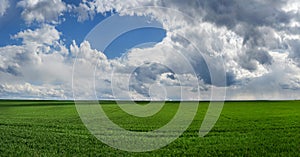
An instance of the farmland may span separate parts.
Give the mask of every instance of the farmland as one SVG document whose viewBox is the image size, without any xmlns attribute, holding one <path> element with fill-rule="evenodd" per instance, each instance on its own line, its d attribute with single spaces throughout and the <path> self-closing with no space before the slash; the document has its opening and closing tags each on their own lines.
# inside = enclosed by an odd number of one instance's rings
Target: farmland
<svg viewBox="0 0 300 157">
<path fill-rule="evenodd" d="M 0 156 L 155 156 L 180 156 L 178 155 L 189 156 L 193 155 L 202 156 L 300 156 L 300 101 L 256 101 L 226 102 L 221 115 L 215 126 L 208 135 L 203 138 L 198 137 L 198 131 L 205 114 L 208 106 L 208 102 L 200 102 L 196 117 L 188 129 L 182 136 L 167 146 L 151 152 L 135 153 L 118 150 L 110 147 L 104 144 L 92 135 L 85 127 L 80 118 L 73 101 L 46 101 L 12 100 L 0 100 Z M 177 102 L 168 102 L 159 113 L 151 117 L 139 118 L 127 115 L 113 102 L 105 102 L 102 106 L 104 110 L 112 121 L 126 129 L 137 131 L 147 131 L 159 128 L 168 122 L 174 115 L 178 107 Z"/>
</svg>

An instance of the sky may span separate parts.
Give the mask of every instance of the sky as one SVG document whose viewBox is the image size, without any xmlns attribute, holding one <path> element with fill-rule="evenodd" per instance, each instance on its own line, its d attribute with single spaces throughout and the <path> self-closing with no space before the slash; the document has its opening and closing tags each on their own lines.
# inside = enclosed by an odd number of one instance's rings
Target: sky
<svg viewBox="0 0 300 157">
<path fill-rule="evenodd" d="M 192 1 L 170 0 L 20 0 L 0 0 L 0 99 L 109 99 L 154 100 L 280 100 L 300 99 L 300 2 L 296 0 L 254 0 L 248 1 L 226 0 L 196 0 Z"/>
</svg>

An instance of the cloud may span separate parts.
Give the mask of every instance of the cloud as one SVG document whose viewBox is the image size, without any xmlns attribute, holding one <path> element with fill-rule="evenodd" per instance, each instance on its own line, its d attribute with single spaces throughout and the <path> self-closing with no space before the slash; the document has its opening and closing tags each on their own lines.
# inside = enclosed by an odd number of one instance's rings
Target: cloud
<svg viewBox="0 0 300 157">
<path fill-rule="evenodd" d="M 64 91 L 64 90 L 59 87 L 53 87 L 53 85 L 49 86 L 51 87 L 50 89 L 48 85 L 40 86 L 35 86 L 28 83 L 24 83 L 26 84 L 0 84 L 0 89 L 1 93 L 0 95 L 1 97 L 5 97 L 8 96 L 9 98 L 26 99 L 30 98 L 35 99 L 37 98 L 50 99 L 56 98 L 63 99 L 65 98 Z"/>
<path fill-rule="evenodd" d="M 14 39 L 22 39 L 22 45 L 9 45 L 0 48 L 0 68 L 1 78 L 0 83 L 4 91 L 8 93 L 13 93 L 16 97 L 18 92 L 20 97 L 24 97 L 28 96 L 32 97 L 46 97 L 48 92 L 49 97 L 53 96 L 57 97 L 63 93 L 58 94 L 54 94 L 58 87 L 64 86 L 70 88 L 70 84 L 67 83 L 71 81 L 72 64 L 67 62 L 65 57 L 69 52 L 60 39 L 60 32 L 57 31 L 54 26 L 46 25 L 46 24 L 34 30 L 25 30 L 13 36 Z M 68 93 L 70 96 L 70 90 L 66 90 Z M 66 97 L 65 95 L 60 98 Z"/>
<path fill-rule="evenodd" d="M 1 0 L 0 3 L 0 17 L 4 15 L 6 11 L 10 6 L 9 1 L 7 0 Z"/>
<path fill-rule="evenodd" d="M 150 16 L 162 23 L 163 27 L 167 30 L 167 37 L 162 41 L 162 45 L 157 45 L 151 49 L 135 49 L 127 55 L 128 62 L 138 65 L 148 60 L 155 60 L 159 63 L 170 65 L 174 64 L 181 65 L 183 60 L 178 60 L 174 55 L 168 55 L 166 47 L 170 47 L 179 51 L 193 68 L 197 75 L 199 80 L 203 80 L 207 88 L 211 85 L 215 86 L 219 86 L 223 83 L 211 82 L 211 72 L 208 67 L 212 70 L 221 72 L 220 65 L 214 66 L 213 64 L 224 62 L 225 69 L 226 84 L 232 93 L 239 94 L 233 90 L 241 92 L 246 87 L 253 90 L 252 96 L 259 98 L 254 89 L 260 87 L 262 91 L 271 92 L 261 88 L 269 89 L 268 86 L 273 86 L 279 90 L 288 88 L 291 92 L 298 86 L 297 82 L 299 70 L 297 66 L 299 61 L 298 57 L 300 28 L 299 21 L 299 9 L 300 4 L 296 1 L 283 1 L 279 0 L 271 1 L 259 1 L 243 2 L 231 0 L 221 2 L 216 0 L 211 1 L 192 1 L 188 2 L 178 1 L 141 1 L 137 0 L 131 1 L 103 1 L 95 0 L 82 3 L 88 12 L 104 13 L 108 11 L 114 11 L 119 13 L 124 16 Z M 284 80 L 280 75 L 285 75 L 286 71 L 278 69 L 277 64 L 283 64 L 289 69 L 293 69 Z M 275 80 L 275 84 L 268 84 L 271 78 Z M 183 74 L 185 69 L 181 67 L 178 67 Z M 186 16 L 179 13 L 173 10 L 182 11 Z M 282 59 L 278 58 L 281 53 L 284 57 Z M 149 50 L 153 55 L 147 55 Z M 147 80 L 155 76 L 144 78 Z M 291 58 L 294 62 L 288 62 Z M 231 97 L 237 99 L 237 95 Z M 136 87 L 142 88 L 141 84 Z M 137 8 L 144 6 L 144 8 L 140 9 Z M 87 14 L 91 17 L 94 14 Z"/>
<path fill-rule="evenodd" d="M 31 44 L 35 44 L 42 45 L 40 44 L 52 45 L 57 41 L 60 39 L 60 35 L 61 33 L 56 30 L 54 26 L 48 25 L 46 24 L 42 26 L 42 27 L 35 30 L 34 31 L 29 29 L 21 32 L 11 37 L 14 39 L 22 39 L 23 44 L 27 45 Z"/>
<path fill-rule="evenodd" d="M 300 61 L 299 63 L 300 59 L 300 37 L 299 39 L 295 39 L 291 40 L 288 41 L 290 47 L 291 53 L 290 52 L 289 57 L 293 59 L 297 62 L 298 62 L 298 66 L 300 66 Z"/>
<path fill-rule="evenodd" d="M 57 23 L 58 21 L 59 15 L 60 17 L 63 13 L 63 12 L 67 10 L 67 6 L 66 5 L 63 1 L 59 0 L 21 0 L 21 1 L 17 3 L 17 6 L 22 8 L 23 10 L 21 14 L 26 23 L 30 23 L 29 24 L 35 21 L 38 22 L 42 22 Z"/>
<path fill-rule="evenodd" d="M 166 86 L 178 86 L 179 84 L 173 82 L 179 82 L 177 81 L 179 80 L 175 81 L 175 74 L 172 70 L 165 66 L 161 64 L 157 63 L 147 63 L 145 64 L 140 66 L 134 70 L 129 81 L 130 81 L 130 85 L 129 83 L 130 89 L 128 90 L 135 90 L 136 92 L 141 94 L 147 97 L 150 97 L 150 92 L 149 92 L 151 85 L 155 83 L 157 81 L 159 81 L 159 84 L 162 84 Z"/>
<path fill-rule="evenodd" d="M 96 12 L 93 5 L 90 5 L 90 4 L 86 2 L 88 1 L 83 1 L 83 3 L 81 3 L 76 7 L 77 6 L 73 6 L 73 11 L 78 14 L 78 16 L 77 20 L 80 22 L 82 22 L 89 19 L 93 20 L 94 15 L 95 17 Z"/>
</svg>

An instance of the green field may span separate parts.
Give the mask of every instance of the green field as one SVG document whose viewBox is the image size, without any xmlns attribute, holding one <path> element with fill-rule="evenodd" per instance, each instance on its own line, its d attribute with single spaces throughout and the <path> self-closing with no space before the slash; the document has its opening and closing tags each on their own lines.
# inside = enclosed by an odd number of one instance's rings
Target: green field
<svg viewBox="0 0 300 157">
<path fill-rule="evenodd" d="M 198 137 L 198 131 L 207 108 L 208 102 L 201 102 L 195 119 L 186 132 L 179 138 L 167 146 L 155 151 L 142 153 L 132 153 L 119 150 L 110 147 L 97 140 L 85 127 L 77 113 L 74 103 L 70 101 L 8 101 L 2 100 L 0 103 L 0 156 L 256 156 L 300 156 L 300 101 L 264 101 L 242 102 L 226 102 L 221 115 L 217 123 L 210 133 L 204 138 Z M 178 104 L 170 102 L 166 104 L 164 108 L 153 117 L 143 118 L 138 118 L 128 115 L 123 112 L 112 102 L 106 102 L 103 106 L 110 119 L 124 128 L 137 131 L 147 131 L 155 129 L 167 123 L 177 111 Z"/>
</svg>

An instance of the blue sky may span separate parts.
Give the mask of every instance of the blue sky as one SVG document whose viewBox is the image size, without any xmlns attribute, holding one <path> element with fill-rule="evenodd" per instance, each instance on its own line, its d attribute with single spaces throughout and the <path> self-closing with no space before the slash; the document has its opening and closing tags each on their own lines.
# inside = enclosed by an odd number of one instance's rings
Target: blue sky
<svg viewBox="0 0 300 157">
<path fill-rule="evenodd" d="M 265 1 L 241 2 L 230 0 L 225 2 L 216 0 L 174 1 L 163 1 L 115 0 L 111 1 L 93 0 L 19 0 L 2 0 L 0 10 L 0 99 L 75 99 L 112 99 L 153 99 L 160 100 L 164 99 L 204 100 L 211 99 L 218 100 L 223 99 L 234 100 L 241 99 L 246 100 L 269 99 L 299 99 L 300 83 L 300 4 L 297 0 L 277 1 Z"/>
<path fill-rule="evenodd" d="M 138 45 L 145 43 L 151 43 L 149 46 L 156 43 L 161 42 L 165 36 L 165 30 L 157 28 L 153 28 L 149 27 L 151 28 L 142 28 L 133 30 L 121 35 L 116 39 L 104 50 L 104 55 L 105 53 L 108 58 L 122 57 L 120 55 L 125 53 L 132 48 Z"/>
</svg>

